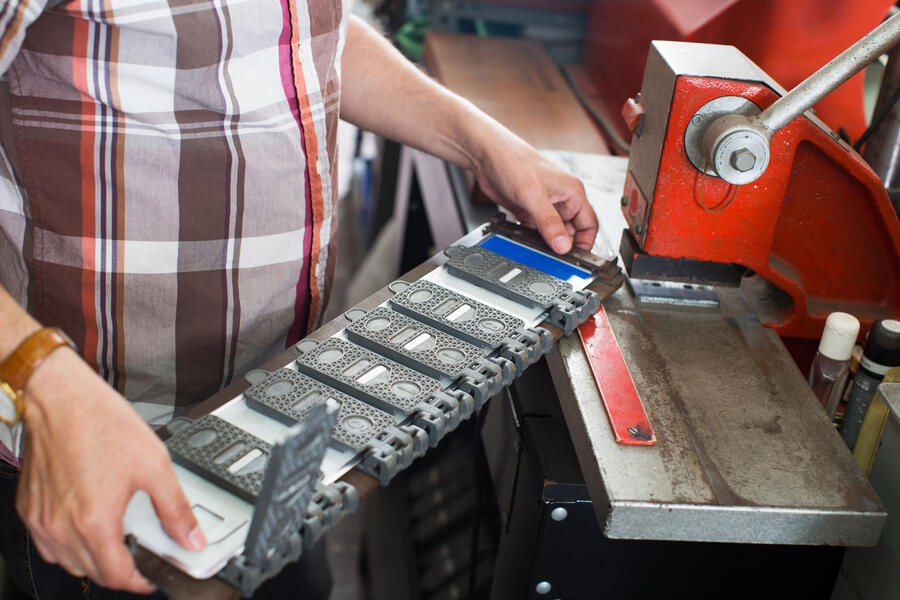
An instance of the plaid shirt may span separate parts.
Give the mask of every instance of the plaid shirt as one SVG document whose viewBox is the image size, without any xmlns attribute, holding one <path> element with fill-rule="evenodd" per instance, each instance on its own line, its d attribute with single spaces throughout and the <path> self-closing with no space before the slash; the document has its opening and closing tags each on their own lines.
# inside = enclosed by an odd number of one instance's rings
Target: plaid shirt
<svg viewBox="0 0 900 600">
<path fill-rule="evenodd" d="M 177 410 L 202 399 L 315 327 L 330 280 L 329 247 L 335 239 L 336 136 L 340 94 L 340 61 L 349 13 L 349 0 L 72 0 L 54 7 L 45 0 L 0 0 L 0 67 L 8 90 L 0 99 L 0 283 L 43 324 L 59 326 L 70 335 L 85 358 L 153 424 L 165 423 Z"/>
</svg>

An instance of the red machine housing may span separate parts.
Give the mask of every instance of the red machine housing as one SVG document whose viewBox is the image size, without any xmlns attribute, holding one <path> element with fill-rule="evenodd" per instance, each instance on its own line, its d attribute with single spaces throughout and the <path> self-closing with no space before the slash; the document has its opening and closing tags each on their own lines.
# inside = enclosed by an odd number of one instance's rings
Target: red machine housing
<svg viewBox="0 0 900 600">
<path fill-rule="evenodd" d="M 642 98 L 647 99 L 645 131 L 634 137 L 625 191 L 628 201 L 623 211 L 634 238 L 645 255 L 719 263 L 732 263 L 752 270 L 789 296 L 791 301 L 762 319 L 782 336 L 819 338 L 828 313 L 838 310 L 849 312 L 867 324 L 878 318 L 900 316 L 900 223 L 880 180 L 863 159 L 820 122 L 805 114 L 774 135 L 768 168 L 757 181 L 738 188 L 700 172 L 689 160 L 685 148 L 685 130 L 698 109 L 714 98 L 727 95 L 747 97 L 763 109 L 779 97 L 770 83 L 700 76 L 699 67 L 693 75 L 673 72 L 674 86 L 667 115 L 658 114 L 665 106 L 651 88 L 658 83 L 645 78 Z M 640 144 L 655 144 L 652 128 L 664 128 L 654 182 L 635 161 L 645 160 L 651 148 L 641 148 Z M 653 187 L 652 197 L 641 190 Z"/>
<path fill-rule="evenodd" d="M 647 58 L 647 50 L 652 40 L 664 40 L 727 44 L 735 46 L 781 84 L 790 89 L 884 20 L 896 0 L 594 0 L 591 6 L 582 63 L 609 114 L 615 114 L 624 99 L 640 86 L 640 74 Z M 820 118 L 834 129 L 844 128 L 855 141 L 866 127 L 863 109 L 863 74 L 858 74 L 823 99 L 815 108 Z"/>
</svg>

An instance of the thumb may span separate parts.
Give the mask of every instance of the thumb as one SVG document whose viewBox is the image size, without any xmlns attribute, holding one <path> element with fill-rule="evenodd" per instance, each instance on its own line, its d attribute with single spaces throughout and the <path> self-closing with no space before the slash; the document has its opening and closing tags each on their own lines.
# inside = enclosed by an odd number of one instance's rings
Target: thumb
<svg viewBox="0 0 900 600">
<path fill-rule="evenodd" d="M 537 227 L 543 238 L 550 248 L 558 254 L 566 254 L 572 249 L 572 238 L 567 231 L 563 221 L 553 204 L 546 200 L 536 203 L 532 214 Z"/>
<path fill-rule="evenodd" d="M 157 473 L 157 477 L 148 477 L 142 488 L 147 492 L 151 499 L 155 510 L 166 533 L 180 545 L 189 550 L 197 551 L 203 549 L 207 543 L 205 535 L 200 527 L 170 463 L 166 463 L 162 473 Z"/>
</svg>

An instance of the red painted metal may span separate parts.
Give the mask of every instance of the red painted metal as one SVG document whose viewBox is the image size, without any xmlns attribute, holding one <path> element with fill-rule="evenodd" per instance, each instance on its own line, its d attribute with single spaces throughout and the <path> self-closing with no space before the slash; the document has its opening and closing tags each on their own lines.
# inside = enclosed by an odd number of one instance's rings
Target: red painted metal
<svg viewBox="0 0 900 600">
<path fill-rule="evenodd" d="M 627 445 L 656 445 L 656 438 L 607 316 L 605 309 L 601 307 L 598 313 L 578 327 L 578 331 L 605 409 L 617 442 Z"/>
<path fill-rule="evenodd" d="M 682 138 L 690 117 L 706 102 L 722 95 L 745 96 L 764 108 L 776 100 L 776 94 L 764 86 L 747 82 L 680 76 L 676 83 L 643 249 L 650 255 L 738 264 L 748 267 L 788 294 L 794 304 L 767 320 L 782 336 L 818 338 L 828 314 L 836 310 L 848 311 L 867 323 L 881 317 L 900 317 L 900 224 L 880 180 L 860 156 L 801 115 L 772 138 L 770 166 L 757 181 L 736 189 L 717 178 L 705 176 L 688 161 Z M 624 209 L 633 231 L 635 216 Z"/>
<path fill-rule="evenodd" d="M 622 103 L 640 89 L 650 42 L 656 40 L 702 42 L 734 45 L 783 86 L 790 89 L 876 26 L 887 14 L 895 0 L 593 0 L 582 62 L 607 106 L 609 114 L 616 114 Z M 865 128 L 863 109 L 863 78 L 861 74 L 854 77 L 816 105 L 817 115 L 834 129 L 845 128 L 854 141 Z M 628 135 L 623 123 L 615 123 L 621 126 L 621 135 Z"/>
</svg>

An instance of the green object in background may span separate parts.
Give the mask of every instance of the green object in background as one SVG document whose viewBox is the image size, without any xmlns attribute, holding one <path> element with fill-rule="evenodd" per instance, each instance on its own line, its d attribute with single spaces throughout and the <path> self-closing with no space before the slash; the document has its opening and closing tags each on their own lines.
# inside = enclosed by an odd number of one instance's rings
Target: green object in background
<svg viewBox="0 0 900 600">
<path fill-rule="evenodd" d="M 407 22 L 398 29 L 394 37 L 400 50 L 410 59 L 414 61 L 420 61 L 424 53 L 424 41 L 430 22 L 429 17 L 420 17 Z"/>
</svg>

